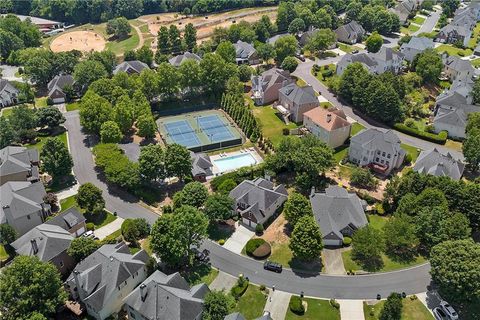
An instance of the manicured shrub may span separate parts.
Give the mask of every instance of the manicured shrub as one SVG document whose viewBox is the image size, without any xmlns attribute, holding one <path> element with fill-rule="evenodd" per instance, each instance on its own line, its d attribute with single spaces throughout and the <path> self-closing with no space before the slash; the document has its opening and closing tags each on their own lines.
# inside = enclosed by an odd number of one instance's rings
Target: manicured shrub
<svg viewBox="0 0 480 320">
<path fill-rule="evenodd" d="M 220 239 L 219 241 L 218 239 L 218 244 L 223 246 L 225 244 L 225 240 L 224 239 Z"/>
<path fill-rule="evenodd" d="M 393 127 L 397 130 L 404 133 L 432 142 L 440 144 L 445 144 L 448 135 L 447 131 L 443 131 L 438 134 L 435 134 L 427 132 L 416 130 L 418 129 L 411 128 L 402 123 L 396 123 Z"/>
<path fill-rule="evenodd" d="M 333 298 L 329 300 L 330 305 L 335 308 L 338 309 L 340 308 L 340 304 L 334 299 Z"/>
<path fill-rule="evenodd" d="M 95 226 L 94 223 L 90 223 L 92 222 L 88 223 L 87 222 L 86 227 L 88 231 L 92 231 L 95 230 Z"/>
<path fill-rule="evenodd" d="M 283 128 L 282 131 L 283 135 L 287 136 L 288 135 L 290 134 L 290 130 L 287 128 Z"/>
<path fill-rule="evenodd" d="M 413 159 L 411 154 L 406 154 L 405 158 L 404 159 L 404 164 L 407 165 L 411 164 Z"/>
<path fill-rule="evenodd" d="M 238 300 L 245 292 L 247 290 L 249 283 L 243 276 L 240 276 L 235 286 L 231 288 L 231 293 L 234 298 Z"/>
<path fill-rule="evenodd" d="M 255 238 L 248 241 L 246 245 L 246 254 L 252 256 L 255 250 L 261 246 L 263 244 L 267 242 L 263 239 L 259 238 Z"/>
<path fill-rule="evenodd" d="M 303 305 L 302 300 L 299 296 L 292 296 L 290 300 L 289 307 L 292 312 L 298 315 L 302 315 L 305 313 L 305 309 Z"/>
<path fill-rule="evenodd" d="M 352 241 L 352 239 L 350 237 L 346 236 L 345 236 L 343 240 L 343 245 L 346 246 L 350 246 Z"/>
<path fill-rule="evenodd" d="M 255 232 L 260 235 L 264 232 L 264 228 L 262 224 L 257 224 L 255 228 Z"/>
<path fill-rule="evenodd" d="M 267 257 L 271 254 L 271 247 L 269 243 L 267 242 L 265 242 L 256 249 L 253 251 L 252 256 L 255 258 L 259 259 L 263 259 Z"/>
</svg>

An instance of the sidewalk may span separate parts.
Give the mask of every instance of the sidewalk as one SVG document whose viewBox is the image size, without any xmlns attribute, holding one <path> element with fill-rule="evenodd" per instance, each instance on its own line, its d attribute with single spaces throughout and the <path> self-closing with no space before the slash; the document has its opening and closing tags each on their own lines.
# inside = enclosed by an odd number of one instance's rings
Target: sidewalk
<svg viewBox="0 0 480 320">
<path fill-rule="evenodd" d="M 364 320 L 363 301 L 361 300 L 337 300 L 337 301 L 340 305 L 340 309 L 341 319 L 344 320 Z"/>
<path fill-rule="evenodd" d="M 94 230 L 94 232 L 95 236 L 99 238 L 101 240 L 105 238 L 109 235 L 120 229 L 124 219 L 117 217 L 114 221 L 98 229 Z"/>
<path fill-rule="evenodd" d="M 269 295 L 265 306 L 264 311 L 269 311 L 271 316 L 273 320 L 284 320 L 288 309 L 291 295 L 290 293 L 285 292 L 277 290 L 273 291 L 270 287 L 269 290 Z"/>
<path fill-rule="evenodd" d="M 233 252 L 237 254 L 241 254 L 242 250 L 248 241 L 249 240 L 256 234 L 237 222 L 236 230 L 235 231 L 231 236 L 225 243 L 223 246 L 224 248 Z"/>
<path fill-rule="evenodd" d="M 216 278 L 213 281 L 209 286 L 210 291 L 211 290 L 220 291 L 224 290 L 228 293 L 233 286 L 234 286 L 237 281 L 238 280 L 234 277 L 228 274 L 221 271 L 220 271 Z"/>
</svg>

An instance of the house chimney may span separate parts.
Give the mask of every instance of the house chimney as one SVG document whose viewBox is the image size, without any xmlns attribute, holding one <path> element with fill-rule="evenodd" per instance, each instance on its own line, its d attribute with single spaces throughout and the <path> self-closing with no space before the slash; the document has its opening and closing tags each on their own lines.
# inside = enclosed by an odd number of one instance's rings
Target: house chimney
<svg viewBox="0 0 480 320">
<path fill-rule="evenodd" d="M 84 297 L 83 292 L 83 290 L 80 284 L 80 280 L 79 278 L 80 272 L 78 270 L 74 270 L 73 273 L 74 278 L 76 287 L 77 289 L 78 295 L 80 300 L 83 301 Z"/>
<path fill-rule="evenodd" d="M 141 298 L 142 302 L 144 302 L 146 298 L 147 294 L 146 284 L 145 286 L 145 284 L 141 284 L 140 286 L 140 290 Z"/>
<path fill-rule="evenodd" d="M 329 113 L 326 115 L 326 119 L 327 123 L 331 122 L 332 115 L 330 114 L 332 113 Z"/>
<path fill-rule="evenodd" d="M 37 254 L 38 252 L 38 247 L 37 243 L 35 239 L 33 239 L 29 242 L 31 242 L 32 249 L 34 254 Z"/>
</svg>

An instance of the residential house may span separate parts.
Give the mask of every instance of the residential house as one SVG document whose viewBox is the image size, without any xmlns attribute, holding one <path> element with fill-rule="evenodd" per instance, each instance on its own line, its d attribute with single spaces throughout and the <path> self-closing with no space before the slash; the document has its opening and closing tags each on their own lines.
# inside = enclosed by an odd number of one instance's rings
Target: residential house
<svg viewBox="0 0 480 320">
<path fill-rule="evenodd" d="M 43 223 L 50 214 L 50 206 L 44 202 L 43 198 L 47 195 L 42 182 L 31 183 L 26 181 L 9 181 L 0 186 L 0 224 L 6 223 L 13 227 L 19 236 L 24 234 L 33 228 Z"/>
<path fill-rule="evenodd" d="M 75 268 L 66 281 L 66 286 L 70 293 L 71 297 L 86 306 L 87 313 L 92 317 L 98 320 L 102 320 L 120 311 L 123 305 L 123 299 L 129 294 L 141 283 L 146 279 L 147 273 L 146 263 L 149 258 L 147 253 L 143 250 L 131 255 L 129 248 L 124 242 L 115 244 L 106 244 L 80 262 Z"/>
<path fill-rule="evenodd" d="M 169 63 L 174 66 L 177 67 L 178 67 L 185 61 L 189 59 L 196 60 L 194 61 L 199 62 L 201 61 L 201 59 L 197 54 L 189 52 L 185 52 L 185 53 L 175 56 L 169 59 Z"/>
<path fill-rule="evenodd" d="M 459 42 L 464 46 L 468 46 L 468 43 L 471 37 L 472 32 L 468 27 L 460 25 L 447 24 L 447 25 L 440 29 L 435 39 L 435 41 L 442 43 L 454 44 Z"/>
<path fill-rule="evenodd" d="M 0 109 L 8 106 L 13 105 L 18 103 L 18 97 L 19 91 L 13 84 L 8 81 L 4 79 L 0 79 Z"/>
<path fill-rule="evenodd" d="M 9 181 L 27 181 L 34 182 L 39 180 L 39 154 L 38 150 L 34 148 L 30 149 L 24 147 L 8 146 L 0 150 L 0 186 Z"/>
<path fill-rule="evenodd" d="M 210 291 L 207 285 L 203 283 L 195 285 L 191 288 L 182 276 L 177 272 L 168 276 L 160 271 L 157 270 L 127 296 L 124 300 L 129 319 L 144 319 L 167 320 L 201 320 L 203 309 L 203 297 Z"/>
<path fill-rule="evenodd" d="M 448 151 L 446 155 L 439 152 L 435 147 L 434 149 L 422 151 L 418 157 L 413 168 L 414 171 L 421 173 L 428 174 L 436 176 L 447 176 L 454 180 L 460 180 L 463 174 L 465 164 L 459 160 L 454 158 Z"/>
<path fill-rule="evenodd" d="M 443 73 L 448 78 L 453 82 L 458 78 L 472 78 L 475 74 L 475 69 L 469 60 L 463 60 L 458 57 L 454 56 L 450 56 L 444 55 L 442 58 L 444 66 Z"/>
<path fill-rule="evenodd" d="M 78 237 L 82 235 L 86 230 L 86 219 L 83 214 L 80 213 L 76 208 L 72 207 L 45 222 L 44 224 L 53 225 L 60 227 L 65 230 L 69 232 L 73 237 Z"/>
<path fill-rule="evenodd" d="M 308 31 L 301 33 L 298 37 L 298 43 L 300 47 L 304 47 L 310 40 L 320 29 L 314 28 L 315 27 L 310 27 Z M 336 42 L 332 44 L 328 49 L 332 49 L 336 48 L 337 45 Z"/>
<path fill-rule="evenodd" d="M 195 180 L 204 182 L 205 181 L 207 176 L 211 176 L 213 174 L 212 171 L 213 165 L 209 157 L 206 153 L 195 153 L 191 151 L 190 150 L 190 154 L 192 162 L 192 175 Z"/>
<path fill-rule="evenodd" d="M 347 118 L 344 112 L 334 107 L 327 109 L 321 107 L 317 107 L 305 113 L 304 112 L 303 124 L 312 134 L 324 142 L 330 147 L 335 148 L 343 145 L 350 135 L 351 129 L 351 125 L 347 120 Z"/>
<path fill-rule="evenodd" d="M 279 99 L 279 89 L 288 84 L 293 82 L 289 72 L 281 69 L 276 68 L 272 68 L 263 72 L 261 75 L 252 75 L 251 79 L 252 85 L 252 98 L 254 101 L 255 105 L 266 105 L 271 103 Z"/>
<path fill-rule="evenodd" d="M 120 72 L 125 72 L 128 74 L 140 74 L 142 70 L 146 69 L 150 69 L 148 65 L 142 62 L 137 60 L 132 60 L 134 61 L 125 61 L 116 66 L 113 72 L 114 75 Z"/>
<path fill-rule="evenodd" d="M 49 262 L 56 266 L 59 271 L 62 275 L 67 275 L 74 268 L 76 263 L 74 259 L 66 253 L 74 238 L 69 232 L 58 226 L 44 223 L 35 227 L 23 235 L 11 244 L 15 251 L 18 255 L 35 256 L 44 262 Z"/>
<path fill-rule="evenodd" d="M 392 48 L 382 46 L 380 50 L 376 53 L 367 53 L 345 54 L 337 64 L 336 73 L 341 76 L 350 63 L 360 62 L 370 73 L 381 74 L 388 71 L 397 74 L 402 70 L 404 57 L 403 53 L 394 51 Z"/>
<path fill-rule="evenodd" d="M 274 46 L 277 40 L 286 36 L 291 35 L 288 33 L 280 33 L 282 34 L 278 34 L 271 37 L 266 40 L 266 44 L 267 43 L 271 45 Z"/>
<path fill-rule="evenodd" d="M 242 222 L 247 226 L 254 228 L 258 224 L 264 224 L 271 218 L 287 199 L 288 195 L 287 191 L 283 185 L 274 186 L 272 182 L 262 178 L 257 178 L 254 180 L 245 180 L 232 190 L 229 194 L 230 197 L 235 200 L 236 210 L 242 217 Z"/>
<path fill-rule="evenodd" d="M 234 46 L 236 53 L 236 63 L 240 65 L 240 64 L 244 64 L 246 63 L 252 65 L 258 64 L 262 61 L 261 60 L 257 52 L 253 46 L 252 44 L 238 40 L 234 45 Z"/>
<path fill-rule="evenodd" d="M 291 83 L 279 89 L 279 104 L 283 106 L 290 113 L 289 117 L 292 121 L 297 122 L 303 121 L 303 117 L 304 113 L 320 105 L 319 101 L 312 87 L 310 86 L 299 87 L 296 83 Z"/>
<path fill-rule="evenodd" d="M 409 61 L 411 63 L 417 55 L 428 49 L 434 49 L 434 43 L 432 39 L 424 37 L 412 37 L 408 43 L 403 43 L 400 48 L 400 52 L 404 55 L 405 60 Z"/>
<path fill-rule="evenodd" d="M 351 237 L 355 231 L 369 223 L 364 211 L 367 205 L 365 201 L 360 199 L 355 193 L 348 193 L 346 189 L 338 186 L 328 186 L 324 192 L 318 193 L 312 192 L 310 196 L 310 200 L 314 217 L 318 224 L 322 235 L 324 245 L 329 246 L 342 246 L 344 237 L 346 236 Z"/>
<path fill-rule="evenodd" d="M 385 175 L 390 174 L 393 169 L 399 168 L 402 164 L 406 153 L 401 147 L 401 141 L 391 129 L 384 132 L 377 129 L 363 129 L 351 138 L 348 156 L 350 161 L 358 165 L 363 167 L 367 166 L 376 171 Z"/>
<path fill-rule="evenodd" d="M 394 13 L 399 17 L 400 23 L 405 24 L 410 16 L 413 16 L 418 7 L 418 4 L 416 0 L 404 0 L 400 2 L 395 6 L 389 10 Z"/>
<path fill-rule="evenodd" d="M 353 20 L 348 23 L 339 27 L 334 31 L 336 35 L 338 41 L 345 43 L 352 44 L 358 43 L 362 41 L 366 33 L 365 29 L 356 21 Z"/>
<path fill-rule="evenodd" d="M 67 87 L 73 88 L 75 82 L 73 76 L 69 74 L 62 74 L 56 76 L 49 82 L 47 86 L 48 90 L 48 97 L 55 103 L 62 103 L 66 102 L 67 96 L 66 92 L 63 91 Z"/>
</svg>

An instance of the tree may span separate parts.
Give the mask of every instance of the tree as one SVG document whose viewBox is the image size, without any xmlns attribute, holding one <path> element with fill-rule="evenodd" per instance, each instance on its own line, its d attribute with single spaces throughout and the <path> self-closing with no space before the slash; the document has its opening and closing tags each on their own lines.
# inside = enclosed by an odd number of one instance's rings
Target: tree
<svg viewBox="0 0 480 320">
<path fill-rule="evenodd" d="M 480 259 L 480 244 L 474 242 L 470 239 L 466 240 L 446 241 L 432 248 L 430 255 L 431 273 L 433 281 L 439 285 L 441 294 L 456 302 L 464 302 L 473 299 L 477 299 L 480 295 L 480 265 L 478 262 Z"/>
<path fill-rule="evenodd" d="M 358 20 L 358 17 L 362 9 L 362 3 L 359 1 L 352 1 L 347 5 L 346 10 L 346 17 L 348 21 L 357 20 Z"/>
<path fill-rule="evenodd" d="M 99 243 L 95 240 L 91 238 L 81 236 L 76 238 L 71 242 L 69 247 L 67 250 L 68 255 L 72 257 L 77 262 L 81 261 L 90 255 L 94 252 L 100 247 Z"/>
<path fill-rule="evenodd" d="M 463 144 L 463 151 L 465 158 L 468 163 L 474 170 L 478 170 L 480 166 L 480 128 L 475 128 L 470 130 L 467 134 Z"/>
<path fill-rule="evenodd" d="M 23 41 L 17 36 L 13 33 L 2 29 L 0 29 L 0 57 L 3 59 L 7 59 L 10 55 L 13 52 L 17 50 L 23 49 L 25 47 Z"/>
<path fill-rule="evenodd" d="M 251 77 L 252 73 L 252 68 L 246 64 L 241 64 L 238 69 L 239 73 L 239 77 L 240 81 L 245 82 L 249 81 Z"/>
<path fill-rule="evenodd" d="M 119 127 L 116 122 L 112 121 L 108 121 L 106 122 L 105 122 L 101 125 L 100 134 L 101 139 L 102 143 L 116 143 L 120 142 L 123 137 L 123 135 Z"/>
<path fill-rule="evenodd" d="M 154 253 L 165 263 L 170 266 L 177 266 L 183 263 L 191 264 L 193 258 L 192 248 L 199 246 L 203 238 L 207 236 L 208 220 L 203 213 L 192 207 L 188 206 L 183 206 L 175 210 L 173 214 L 164 214 L 160 216 L 152 227 L 151 236 L 151 247 Z"/>
<path fill-rule="evenodd" d="M 124 95 L 118 98 L 114 110 L 114 117 L 115 121 L 124 135 L 131 130 L 134 122 L 134 111 L 135 107 L 132 101 L 128 95 Z"/>
<path fill-rule="evenodd" d="M 109 101 L 90 90 L 89 89 L 83 97 L 80 103 L 80 122 L 84 129 L 90 133 L 99 134 L 103 124 L 113 119 L 113 110 L 112 106 Z"/>
<path fill-rule="evenodd" d="M 284 205 L 284 214 L 289 223 L 293 227 L 295 227 L 296 223 L 304 216 L 308 215 L 312 215 L 312 211 L 311 207 L 310 202 L 306 197 L 299 193 L 294 192 L 289 195 L 288 199 Z"/>
<path fill-rule="evenodd" d="M 331 15 L 323 8 L 320 8 L 315 14 L 315 26 L 318 28 L 332 28 L 332 24 L 333 20 Z"/>
<path fill-rule="evenodd" d="M 317 223 L 312 215 L 305 215 L 298 220 L 294 228 L 289 246 L 293 253 L 294 257 L 304 261 L 311 261 L 319 258 L 323 246 L 321 233 Z"/>
<path fill-rule="evenodd" d="M 136 128 L 137 126 L 138 130 L 137 134 L 141 137 L 143 137 L 147 139 L 151 139 L 155 137 L 157 127 L 154 118 L 150 115 L 140 115 L 136 123 Z"/>
<path fill-rule="evenodd" d="M 14 131 L 11 125 L 9 120 L 2 116 L 0 116 L 0 149 L 2 149 L 9 145 L 14 141 L 15 135 Z"/>
<path fill-rule="evenodd" d="M 267 43 L 264 44 L 262 43 L 257 46 L 257 52 L 259 56 L 264 62 L 268 63 L 269 60 L 275 58 L 275 49 L 271 44 Z"/>
<path fill-rule="evenodd" d="M 149 182 L 164 178 L 165 176 L 164 153 L 162 147 L 159 145 L 155 145 L 151 144 L 141 148 L 140 152 L 139 161 L 139 166 L 140 174 L 143 180 Z"/>
<path fill-rule="evenodd" d="M 224 293 L 223 291 L 211 291 L 206 294 L 204 298 L 202 318 L 204 320 L 223 320 L 233 309 L 235 303 L 232 296 Z"/>
<path fill-rule="evenodd" d="M 295 19 L 296 15 L 293 2 L 287 1 L 288 2 L 283 2 L 279 4 L 277 12 L 277 18 L 276 22 L 279 31 L 283 31 L 287 29 L 291 22 Z"/>
<path fill-rule="evenodd" d="M 473 130 L 474 129 L 480 129 L 480 112 L 475 112 L 468 114 L 466 129 L 467 130 L 465 130 L 467 134 Z"/>
<path fill-rule="evenodd" d="M 330 29 L 320 29 L 316 32 L 315 32 L 306 45 L 306 48 L 313 52 L 319 52 L 317 51 L 323 52 L 336 42 L 336 37 L 334 32 Z"/>
<path fill-rule="evenodd" d="M 143 62 L 149 66 L 151 66 L 153 62 L 153 52 L 148 45 L 144 45 L 135 52 L 136 60 L 142 61 Z"/>
<path fill-rule="evenodd" d="M 291 73 L 293 73 L 296 69 L 298 65 L 298 62 L 295 57 L 289 56 L 282 61 L 281 68 L 290 72 Z"/>
<path fill-rule="evenodd" d="M 8 224 L 4 223 L 0 225 L 0 243 L 4 245 L 9 244 L 15 241 L 17 236 L 17 233 L 13 227 Z"/>
<path fill-rule="evenodd" d="M 197 92 L 202 85 L 201 76 L 201 69 L 199 64 L 196 60 L 192 59 L 186 59 L 178 68 L 180 76 L 180 87 L 183 88 L 191 93 Z"/>
<path fill-rule="evenodd" d="M 229 78 L 237 73 L 237 69 L 236 65 L 232 63 L 228 63 L 219 55 L 211 53 L 206 53 L 200 63 L 201 73 L 201 77 L 203 85 L 206 91 L 213 93 L 223 92 L 226 83 Z"/>
<path fill-rule="evenodd" d="M 62 123 L 66 121 L 59 109 L 55 107 L 51 106 L 46 106 L 48 107 L 40 108 L 37 112 L 37 118 L 39 126 L 42 127 L 46 126 L 50 129 L 57 127 Z"/>
<path fill-rule="evenodd" d="M 47 172 L 55 179 L 62 176 L 66 176 L 71 175 L 71 171 L 73 166 L 73 161 L 71 156 L 65 144 L 58 138 L 48 138 L 45 143 L 41 150 L 42 168 Z"/>
<path fill-rule="evenodd" d="M 37 115 L 34 109 L 32 109 L 25 105 L 21 105 L 12 109 L 12 113 L 8 120 L 11 125 L 20 137 L 23 132 L 36 128 L 38 122 Z"/>
<path fill-rule="evenodd" d="M 437 83 L 443 69 L 443 63 L 441 57 L 434 49 L 428 49 L 415 56 L 414 60 L 412 64 L 416 73 L 422 77 L 424 83 Z"/>
<path fill-rule="evenodd" d="M 380 314 L 379 320 L 400 320 L 402 315 L 402 309 L 403 307 L 401 297 L 398 293 L 391 293 L 386 300 L 384 305 Z"/>
<path fill-rule="evenodd" d="M 17 256 L 9 266 L 4 269 L 0 275 L 0 304 L 2 307 L 2 318 L 8 320 L 23 319 L 27 318 L 34 312 L 46 315 L 52 315 L 59 306 L 63 305 L 68 296 L 63 287 L 59 272 L 53 264 L 40 261 L 36 256 Z"/>
<path fill-rule="evenodd" d="M 207 199 L 208 195 L 208 189 L 201 183 L 196 181 L 186 184 L 182 191 L 177 192 L 174 196 L 174 207 L 178 208 L 184 205 L 192 206 L 193 207 L 198 208 L 202 207 Z"/>
<path fill-rule="evenodd" d="M 103 77 L 107 77 L 108 74 L 103 64 L 97 61 L 85 60 L 76 65 L 74 71 L 73 76 L 77 85 L 81 88 L 85 90 L 91 83 Z"/>
<path fill-rule="evenodd" d="M 171 53 L 171 47 L 169 41 L 169 35 L 168 28 L 165 26 L 161 26 L 159 30 L 157 36 L 159 53 L 160 52 L 164 54 Z"/>
<path fill-rule="evenodd" d="M 95 51 L 91 52 L 88 56 L 88 61 L 95 61 L 101 63 L 109 76 L 112 74 L 113 70 L 117 64 L 117 58 L 115 54 L 110 50 L 104 50 L 102 51 Z M 71 69 L 74 70 L 74 68 Z"/>
<path fill-rule="evenodd" d="M 222 193 L 215 193 L 208 196 L 205 202 L 203 211 L 206 216 L 211 220 L 224 220 L 228 219 L 232 216 L 233 212 L 234 204 L 234 200 L 227 195 Z"/>
<path fill-rule="evenodd" d="M 367 38 L 366 43 L 366 47 L 369 53 L 370 52 L 375 53 L 379 51 L 383 44 L 383 38 L 379 33 L 375 31 Z"/>
<path fill-rule="evenodd" d="M 300 18 L 296 18 L 289 24 L 288 28 L 288 32 L 291 34 L 296 34 L 301 31 L 303 31 L 307 28 L 306 27 L 304 20 Z"/>
<path fill-rule="evenodd" d="M 236 52 L 235 48 L 231 42 L 229 41 L 224 41 L 219 44 L 215 52 L 225 60 L 225 62 L 230 63 L 234 63 L 235 61 L 236 56 Z"/>
<path fill-rule="evenodd" d="M 131 31 L 131 27 L 128 21 L 125 17 L 118 17 L 108 21 L 106 25 L 106 33 L 110 35 L 111 34 L 112 34 L 118 39 L 122 39 L 127 38 L 129 34 Z"/>
<path fill-rule="evenodd" d="M 173 66 L 167 62 L 163 62 L 158 66 L 157 71 L 157 78 L 158 92 L 166 97 L 170 97 L 177 93 L 179 88 L 178 86 L 180 78 L 178 70 Z"/>
<path fill-rule="evenodd" d="M 419 242 L 416 236 L 416 231 L 414 226 L 407 215 L 401 215 L 399 216 L 395 216 L 389 220 L 387 222 L 384 227 L 385 240 L 386 248 L 386 252 L 400 260 L 405 261 L 412 261 L 416 255 L 416 248 Z"/>
<path fill-rule="evenodd" d="M 125 219 L 122 224 L 121 229 L 122 235 L 127 242 L 135 243 L 139 240 L 144 238 L 148 236 L 150 232 L 150 227 L 148 223 L 145 219 L 141 218 L 134 219 Z"/>
<path fill-rule="evenodd" d="M 188 23 L 185 27 L 184 32 L 184 38 L 185 44 L 188 50 L 192 50 L 196 47 L 197 37 L 197 32 L 195 28 L 192 23 Z"/>
<path fill-rule="evenodd" d="M 441 3 L 443 9 L 443 13 L 448 17 L 452 17 L 454 14 L 454 13 L 458 8 L 460 4 L 460 1 L 458 0 L 446 0 Z"/>
<path fill-rule="evenodd" d="M 165 154 L 165 165 L 166 175 L 169 177 L 177 177 L 182 180 L 186 176 L 191 174 L 192 166 L 191 158 L 190 153 L 186 148 L 180 145 L 176 144 L 169 144 L 166 149 Z"/>
<path fill-rule="evenodd" d="M 296 38 L 291 35 L 286 36 L 282 37 L 276 41 L 274 46 L 276 54 L 277 64 L 280 65 L 287 56 L 294 56 L 298 46 L 298 42 Z"/>
<path fill-rule="evenodd" d="M 86 183 L 81 185 L 75 198 L 77 204 L 83 209 L 87 212 L 94 213 L 98 213 L 102 212 L 105 206 L 105 201 L 102 195 L 102 190 L 97 187 L 91 183 Z"/>
<path fill-rule="evenodd" d="M 375 188 L 378 184 L 378 182 L 370 171 L 367 169 L 357 167 L 352 170 L 350 177 L 350 183 L 353 185 L 359 186 L 359 187 L 371 189 Z"/>
<path fill-rule="evenodd" d="M 378 270 L 383 264 L 381 255 L 385 248 L 385 242 L 381 232 L 368 225 L 359 229 L 353 234 L 352 243 L 352 258 L 357 261 L 361 263 L 363 267 L 367 270 Z"/>
<path fill-rule="evenodd" d="M 400 99 L 392 84 L 381 81 L 381 79 L 374 78 L 365 90 L 365 99 L 363 105 L 367 114 L 371 116 L 372 118 L 383 121 L 387 123 L 393 123 L 402 118 L 403 112 Z M 357 88 L 358 91 L 361 88 Z"/>
<path fill-rule="evenodd" d="M 168 31 L 169 40 L 169 44 L 172 52 L 177 53 L 175 52 L 180 52 L 182 48 L 182 44 L 180 34 L 180 32 L 177 27 L 173 24 L 171 24 Z"/>
</svg>

